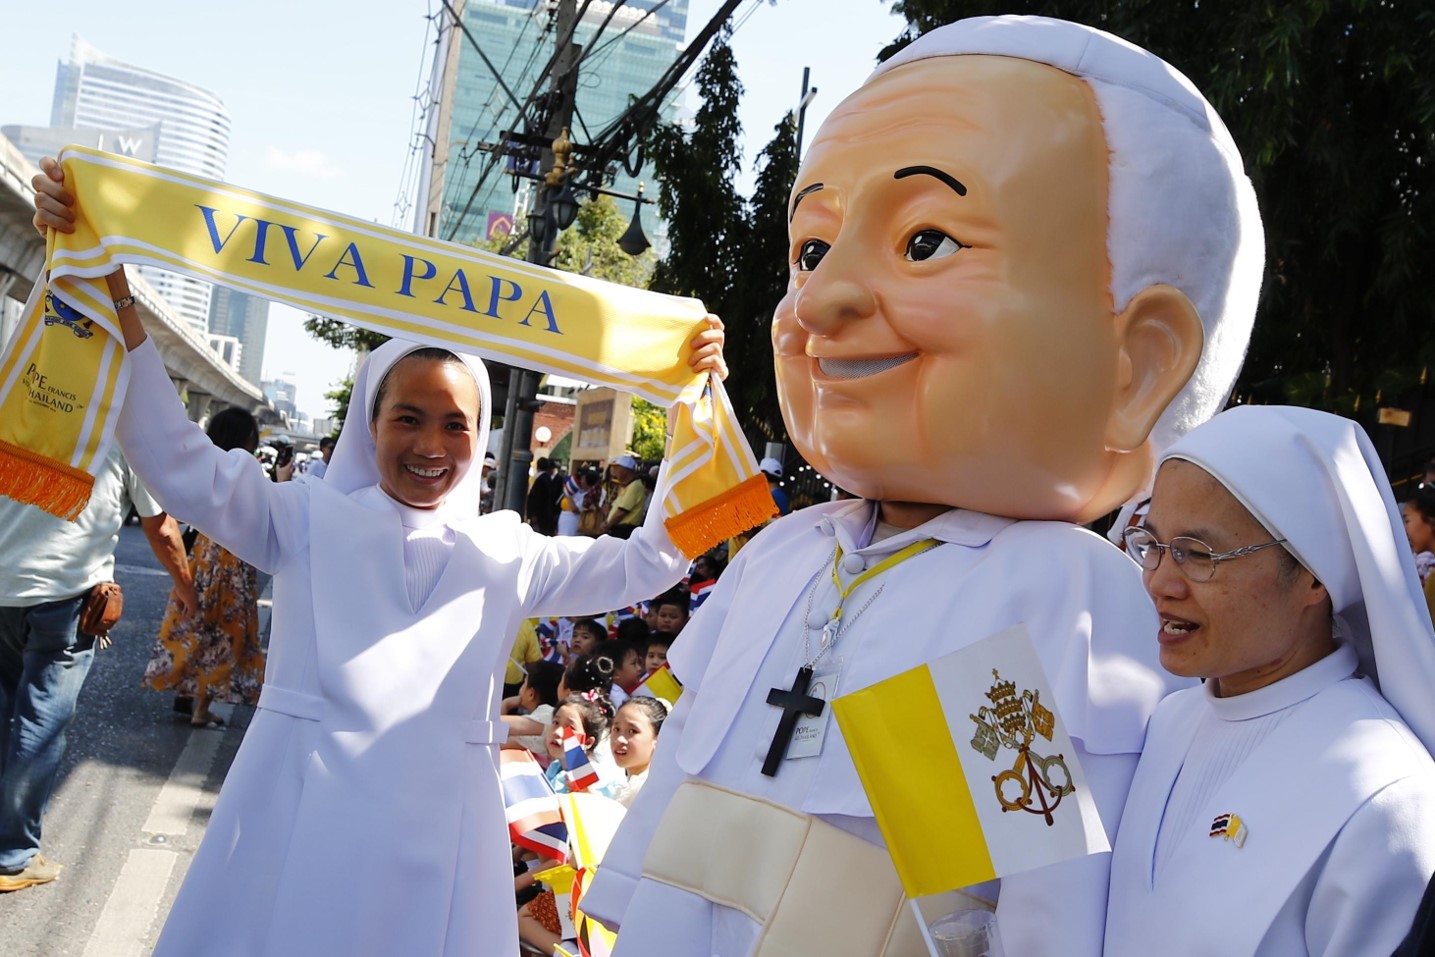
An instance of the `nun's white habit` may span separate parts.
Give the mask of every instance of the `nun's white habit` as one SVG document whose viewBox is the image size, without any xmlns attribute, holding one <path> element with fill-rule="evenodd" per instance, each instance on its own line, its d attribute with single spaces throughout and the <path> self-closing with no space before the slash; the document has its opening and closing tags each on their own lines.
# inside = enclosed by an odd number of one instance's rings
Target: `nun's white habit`
<svg viewBox="0 0 1435 957">
<path fill-rule="evenodd" d="M 517 938 L 507 833 L 495 763 L 502 727 L 494 724 L 509 646 L 524 617 L 590 614 L 657 594 L 678 580 L 686 563 L 655 519 L 628 541 L 538 536 L 509 511 L 478 517 L 479 469 L 474 466 L 437 511 L 407 509 L 379 490 L 368 408 L 388 367 L 418 345 L 393 341 L 374 352 L 356 378 L 347 423 L 324 481 L 272 484 L 239 453 L 221 453 L 183 414 L 156 350 L 147 342 L 137 348 L 117 436 L 128 457 L 160 503 L 245 560 L 275 576 L 272 633 L 265 688 L 155 953 L 159 957 L 290 955 L 473 955 L 512 952 Z M 480 387 L 486 423 L 489 405 L 488 376 L 479 360 L 463 357 Z M 487 425 L 479 429 L 477 449 L 486 447 Z"/>
<path fill-rule="evenodd" d="M 1207 686 L 1174 693 L 1154 714 L 1114 847 L 1107 927 L 1107 957 L 1148 954 L 1387 957 L 1404 938 L 1435 865 L 1435 766 L 1426 750 L 1435 738 L 1435 643 L 1397 509 L 1379 461 L 1364 432 L 1352 421 L 1306 409 L 1248 406 L 1223 413 L 1175 444 L 1164 458 L 1189 461 L 1216 477 L 1328 589 L 1335 617 L 1336 651 L 1301 671 L 1250 693 L 1218 699 Z"/>
</svg>

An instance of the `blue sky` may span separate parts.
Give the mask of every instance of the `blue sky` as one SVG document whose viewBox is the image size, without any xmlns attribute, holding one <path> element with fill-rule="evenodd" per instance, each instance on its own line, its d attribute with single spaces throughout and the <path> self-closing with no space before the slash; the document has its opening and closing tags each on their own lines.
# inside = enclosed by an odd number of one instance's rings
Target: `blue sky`
<svg viewBox="0 0 1435 957">
<path fill-rule="evenodd" d="M 72 33 L 120 60 L 195 83 L 221 98 L 233 119 L 228 179 L 236 184 L 393 225 L 414 127 L 414 100 L 433 35 L 427 16 L 443 6 L 436 0 L 348 0 L 344 3 L 285 0 L 178 4 L 157 0 L 70 0 L 11 17 L 0 65 L 0 124 L 48 125 L 56 65 L 68 58 Z M 808 140 L 827 113 L 862 81 L 874 64 L 876 54 L 903 26 L 881 0 L 750 0 L 739 7 L 733 44 L 746 91 L 740 112 L 750 159 L 770 137 L 773 125 L 798 100 L 803 66 L 811 66 L 819 93 L 808 110 Z M 347 374 L 351 357 L 307 337 L 298 312 L 276 305 L 272 307 L 263 375 L 295 372 L 299 408 L 314 415 L 327 414 L 324 392 Z M 718 0 L 690 0 L 689 29 L 695 32 L 720 4 Z"/>
</svg>

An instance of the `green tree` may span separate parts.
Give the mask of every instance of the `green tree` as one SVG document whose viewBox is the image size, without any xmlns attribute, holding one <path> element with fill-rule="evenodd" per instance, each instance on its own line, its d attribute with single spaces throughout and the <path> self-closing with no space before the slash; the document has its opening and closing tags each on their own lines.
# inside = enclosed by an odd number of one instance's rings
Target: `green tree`
<svg viewBox="0 0 1435 957">
<path fill-rule="evenodd" d="M 728 326 L 728 356 L 733 373 L 729 391 L 735 407 L 756 447 L 767 441 L 785 441 L 786 433 L 777 399 L 771 331 L 772 313 L 787 291 L 789 273 L 788 203 L 799 165 L 795 121 L 790 114 L 775 126 L 773 138 L 759 156 L 755 187 L 749 205 L 748 236 L 742 247 L 742 279 L 734 293 Z"/>
<path fill-rule="evenodd" d="M 1041 14 L 1092 24 L 1148 48 L 1185 73 L 1206 94 L 1232 131 L 1257 189 L 1267 238 L 1267 269 L 1252 346 L 1236 390 L 1239 397 L 1296 403 L 1346 413 L 1373 411 L 1377 399 L 1410 389 L 1435 359 L 1432 307 L 1435 302 L 1435 270 L 1428 268 L 1435 209 L 1435 7 L 1382 0 L 1295 0 L 1256 4 L 1234 0 L 1175 2 L 1148 0 L 980 0 L 894 0 L 893 9 L 908 19 L 910 28 L 883 53 L 884 58 L 922 32 L 963 17 L 999 13 Z"/>
<path fill-rule="evenodd" d="M 633 432 L 630 447 L 636 457 L 644 461 L 654 462 L 663 458 L 666 441 L 666 410 L 640 398 L 634 397 L 632 409 L 634 420 Z"/>
<path fill-rule="evenodd" d="M 670 250 L 657 267 L 651 287 L 658 291 L 701 298 L 711 311 L 725 316 L 728 298 L 740 280 L 739 257 L 749 231 L 745 204 L 732 182 L 741 167 L 740 126 L 736 111 L 742 92 L 734 56 L 729 45 L 730 32 L 726 29 L 716 37 L 695 78 L 703 101 L 688 132 L 679 124 L 659 124 L 649 136 L 647 151 L 659 179 L 659 208 L 668 225 Z"/>
<path fill-rule="evenodd" d="M 311 336 L 336 348 L 354 349 L 364 353 L 372 351 L 388 340 L 389 336 L 359 327 L 337 319 L 312 314 L 304 323 L 304 328 Z M 333 390 L 325 393 L 324 397 L 334 403 L 333 407 L 334 415 L 341 429 L 346 418 L 353 384 L 352 378 L 346 378 L 335 385 Z"/>
<path fill-rule="evenodd" d="M 638 288 L 647 287 L 653 276 L 657 260 L 656 254 L 650 249 L 636 257 L 628 255 L 617 244 L 629 226 L 629 222 L 610 196 L 597 195 L 580 205 L 573 227 L 563 232 L 558 240 L 554 266 L 559 269 Z"/>
<path fill-rule="evenodd" d="M 771 312 L 784 293 L 787 282 L 787 198 L 797 170 L 795 127 L 787 118 L 777 125 L 774 137 L 760 156 L 756 186 L 750 203 L 739 194 L 733 182 L 740 169 L 740 125 L 735 116 L 742 89 L 726 32 L 715 40 L 696 77 L 702 103 L 689 130 L 677 124 L 659 126 L 650 136 L 648 152 L 660 184 L 660 208 L 669 226 L 669 251 L 656 270 L 652 287 L 660 291 L 698 297 L 724 320 L 727 332 L 726 354 L 732 373 L 726 387 L 751 442 L 781 441 L 785 435 L 776 397 L 770 333 Z"/>
</svg>

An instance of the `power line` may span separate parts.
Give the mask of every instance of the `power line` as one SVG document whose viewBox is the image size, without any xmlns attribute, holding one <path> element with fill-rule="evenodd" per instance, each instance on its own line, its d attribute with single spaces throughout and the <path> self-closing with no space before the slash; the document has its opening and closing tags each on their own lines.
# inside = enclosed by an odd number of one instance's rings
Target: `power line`
<svg viewBox="0 0 1435 957">
<path fill-rule="evenodd" d="M 667 5 L 670 0 L 659 0 L 661 1 L 650 8 L 637 20 L 617 35 L 583 56 L 586 61 L 590 57 L 598 58 L 604 51 L 611 47 L 654 14 Z M 602 61 L 595 59 L 590 67 L 596 70 Z"/>
<path fill-rule="evenodd" d="M 417 132 L 427 126 L 427 111 L 433 107 L 432 101 L 425 102 L 424 97 L 427 92 L 426 74 L 431 71 L 428 61 L 429 38 L 437 16 L 430 2 L 429 11 L 425 16 L 429 25 L 424 37 L 413 99 L 410 130 L 410 146 L 399 179 L 399 185 L 394 205 L 391 225 L 399 226 L 411 207 L 412 202 L 407 195 L 409 188 L 417 185 L 418 165 L 414 158 L 421 155 L 422 134 Z M 436 34 L 441 41 L 441 31 Z"/>
<path fill-rule="evenodd" d="M 537 18 L 538 7 L 536 3 L 529 13 L 502 66 L 501 71 L 506 73 L 507 69 L 529 28 Z M 517 75 L 521 83 L 537 56 L 544 37 L 551 28 L 552 22 L 551 16 L 546 18 L 545 25 L 538 36 L 528 59 Z M 473 141 L 483 116 L 492 106 L 498 92 L 497 87 L 490 92 L 489 97 L 476 113 L 474 122 L 464 142 L 468 143 Z M 492 126 L 481 139 L 491 136 Z"/>
<path fill-rule="evenodd" d="M 557 61 L 560 54 L 572 40 L 573 34 L 592 0 L 584 0 L 582 8 L 567 32 L 556 45 L 532 90 L 519 109 L 518 117 L 510 129 L 515 130 L 523 124 L 527 117 L 527 110 L 537 97 L 543 82 L 549 75 Z M 496 149 L 490 153 L 489 158 L 480 174 L 479 180 L 471 191 L 462 211 L 449 226 L 443 239 L 452 240 L 462 222 L 467 218 L 472 206 L 502 154 L 502 150 Z"/>
</svg>

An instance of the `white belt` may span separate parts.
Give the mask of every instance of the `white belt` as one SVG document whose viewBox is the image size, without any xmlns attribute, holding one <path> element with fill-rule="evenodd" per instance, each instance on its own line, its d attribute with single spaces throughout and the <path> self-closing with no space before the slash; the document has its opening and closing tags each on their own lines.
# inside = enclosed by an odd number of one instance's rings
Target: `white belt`
<svg viewBox="0 0 1435 957">
<path fill-rule="evenodd" d="M 297 718 L 315 721 L 320 721 L 327 706 L 323 698 L 266 683 L 263 685 L 258 703 L 259 708 L 285 714 Z"/>
<path fill-rule="evenodd" d="M 264 684 L 258 703 L 259 708 L 306 720 L 321 721 L 328 705 L 322 697 L 270 684 Z M 464 723 L 464 743 L 479 745 L 497 745 L 506 740 L 507 726 L 494 721 L 475 719 Z"/>
</svg>

